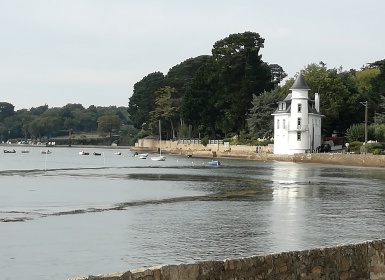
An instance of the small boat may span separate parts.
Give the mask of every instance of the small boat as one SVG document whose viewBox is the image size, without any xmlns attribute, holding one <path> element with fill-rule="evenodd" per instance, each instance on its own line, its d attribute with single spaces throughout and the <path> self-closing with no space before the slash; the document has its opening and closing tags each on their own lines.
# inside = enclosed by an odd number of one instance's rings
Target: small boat
<svg viewBox="0 0 385 280">
<path fill-rule="evenodd" d="M 217 161 L 215 161 L 213 160 L 208 163 L 210 166 L 220 166 L 220 161 L 215 160 Z"/>
<path fill-rule="evenodd" d="M 102 155 L 101 154 L 101 153 L 94 152 L 93 155 L 98 156 Z"/>
<path fill-rule="evenodd" d="M 135 157 L 139 157 L 137 158 L 143 159 L 147 158 L 148 154 L 149 153 L 145 153 L 139 154 L 138 153 L 134 154 Z"/>
<path fill-rule="evenodd" d="M 151 157 L 151 160 L 156 161 L 165 161 L 166 159 L 166 157 L 161 155 L 155 157 Z"/>
<path fill-rule="evenodd" d="M 25 149 L 20 151 L 22 152 L 20 153 L 29 153 L 29 150 Z"/>
<path fill-rule="evenodd" d="M 123 153 L 119 152 L 116 152 L 113 154 L 117 155 L 121 155 Z"/>
<path fill-rule="evenodd" d="M 53 153 L 49 150 L 41 150 L 41 154 L 50 154 Z"/>
<path fill-rule="evenodd" d="M 81 151 L 80 150 L 79 155 L 89 155 L 89 152 Z"/>
<path fill-rule="evenodd" d="M 16 153 L 16 150 L 14 149 L 12 150 L 4 150 L 4 153 Z"/>
<path fill-rule="evenodd" d="M 161 147 L 161 122 L 159 119 L 159 156 L 151 157 L 151 160 L 156 161 L 165 161 L 166 159 L 166 157 L 164 156 L 162 156 Z"/>
</svg>

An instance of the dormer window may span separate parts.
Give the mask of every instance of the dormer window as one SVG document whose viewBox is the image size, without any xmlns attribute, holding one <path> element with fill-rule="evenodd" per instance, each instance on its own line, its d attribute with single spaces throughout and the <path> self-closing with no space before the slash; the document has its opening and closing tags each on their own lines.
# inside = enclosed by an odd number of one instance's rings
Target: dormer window
<svg viewBox="0 0 385 280">
<path fill-rule="evenodd" d="M 286 103 L 284 102 L 280 102 L 278 105 L 278 110 L 283 111 L 281 110 L 286 110 Z"/>
</svg>

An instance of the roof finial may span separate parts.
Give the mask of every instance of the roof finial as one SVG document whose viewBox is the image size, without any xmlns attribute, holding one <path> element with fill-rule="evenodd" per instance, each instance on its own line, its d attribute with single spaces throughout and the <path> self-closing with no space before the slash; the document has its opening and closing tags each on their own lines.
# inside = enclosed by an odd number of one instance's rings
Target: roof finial
<svg viewBox="0 0 385 280">
<path fill-rule="evenodd" d="M 296 79 L 293 85 L 290 89 L 291 90 L 295 89 L 310 90 L 310 89 L 307 84 L 303 76 L 302 71 L 301 69 L 299 73 L 299 74 Z"/>
</svg>

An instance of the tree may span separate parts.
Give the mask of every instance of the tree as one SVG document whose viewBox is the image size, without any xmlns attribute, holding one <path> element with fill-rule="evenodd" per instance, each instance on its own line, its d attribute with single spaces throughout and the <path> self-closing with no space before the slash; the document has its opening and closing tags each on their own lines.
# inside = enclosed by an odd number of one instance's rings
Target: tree
<svg viewBox="0 0 385 280">
<path fill-rule="evenodd" d="M 216 94 L 215 86 L 217 83 L 217 77 L 212 74 L 214 71 L 214 65 L 212 59 L 211 59 L 203 65 L 197 72 L 195 76 L 192 80 L 187 89 L 185 96 L 183 97 L 181 109 L 181 115 L 187 124 L 195 126 L 195 127 L 204 126 L 209 133 L 215 136 L 215 126 L 220 115 L 220 111 L 218 107 L 218 100 Z M 204 132 L 201 129 L 200 132 Z"/>
<path fill-rule="evenodd" d="M 272 80 L 271 71 L 268 65 L 262 61 L 262 57 L 259 53 L 260 49 L 264 47 L 264 40 L 258 33 L 250 32 L 243 32 L 245 33 L 232 34 L 225 38 L 216 42 L 213 47 L 212 52 L 215 69 L 214 74 L 218 80 L 218 84 L 212 87 L 216 89 L 217 101 L 216 105 L 223 116 L 228 112 L 228 115 L 234 116 L 235 120 L 233 129 L 239 131 L 245 128 L 245 121 L 250 103 L 254 94 L 258 95 L 265 90 L 272 90 L 274 86 Z"/>
<path fill-rule="evenodd" d="M 14 115 L 14 106 L 10 103 L 4 102 L 0 102 L 0 122 L 1 122 L 6 118 L 11 116 Z"/>
<path fill-rule="evenodd" d="M 261 138 L 271 138 L 273 135 L 274 125 L 271 114 L 274 112 L 277 107 L 277 102 L 281 100 L 281 94 L 278 88 L 274 90 L 269 92 L 264 92 L 258 96 L 254 94 L 252 102 L 252 107 L 249 112 L 247 121 L 248 125 L 249 132 L 256 137 Z"/>
<path fill-rule="evenodd" d="M 164 75 L 160 72 L 156 72 L 148 75 L 134 85 L 134 90 L 132 95 L 129 100 L 128 112 L 133 123 L 136 128 L 141 128 L 143 124 L 150 121 L 150 117 L 149 113 L 155 109 L 155 100 L 156 96 L 155 92 L 164 86 Z"/>
<path fill-rule="evenodd" d="M 267 64 L 270 69 L 271 73 L 272 82 L 276 85 L 278 85 L 286 76 L 287 78 L 287 74 L 280 65 L 276 64 Z"/>
<path fill-rule="evenodd" d="M 383 60 L 377 61 L 373 63 L 369 64 L 370 70 L 372 70 L 371 77 L 366 79 L 367 82 L 369 78 L 370 87 L 367 86 L 366 89 L 369 96 L 368 99 L 370 101 L 369 106 L 371 108 L 370 112 L 375 114 L 375 123 L 385 123 L 385 59 Z"/>
<path fill-rule="evenodd" d="M 363 124 L 353 124 L 347 129 L 346 133 L 347 139 L 348 137 L 349 142 L 360 141 L 364 141 L 365 135 L 365 129 Z"/>
<path fill-rule="evenodd" d="M 374 93 L 379 94 L 385 94 L 385 59 L 378 61 L 370 64 L 370 67 L 374 68 L 379 70 L 379 72 L 371 81 L 372 89 Z"/>
<path fill-rule="evenodd" d="M 171 126 L 172 138 L 176 138 L 176 134 L 174 126 L 174 122 L 179 120 L 179 106 L 173 102 L 172 95 L 175 89 L 168 86 L 165 86 L 156 92 L 156 96 L 155 103 L 156 106 L 154 110 L 150 112 L 150 119 L 151 117 L 150 127 L 153 128 L 158 125 L 158 120 L 164 119 L 168 121 Z"/>
<path fill-rule="evenodd" d="M 189 84 L 194 77 L 199 68 L 207 62 L 211 57 L 207 55 L 203 55 L 197 57 L 188 59 L 181 63 L 171 68 L 167 74 L 165 78 L 165 85 L 170 87 L 174 89 L 172 97 L 174 99 L 178 99 L 183 98 Z"/>
<path fill-rule="evenodd" d="M 115 130 L 118 132 L 122 123 L 121 119 L 116 115 L 105 115 L 100 117 L 99 117 L 97 121 L 98 123 L 98 131 L 107 133 L 109 134 L 109 138 L 112 139 L 112 131 Z"/>
<path fill-rule="evenodd" d="M 48 106 L 46 103 L 45 105 L 34 108 L 33 106 L 30 110 L 30 113 L 34 115 L 40 115 L 44 113 L 48 108 Z"/>
</svg>

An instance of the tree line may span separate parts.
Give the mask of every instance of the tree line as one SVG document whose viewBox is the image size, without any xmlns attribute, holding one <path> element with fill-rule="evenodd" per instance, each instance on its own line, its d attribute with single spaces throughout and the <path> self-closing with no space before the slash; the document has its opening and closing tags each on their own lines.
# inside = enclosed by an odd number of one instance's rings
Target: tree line
<svg viewBox="0 0 385 280">
<path fill-rule="evenodd" d="M 46 105 L 28 109 L 14 110 L 14 106 L 10 103 L 4 102 L 0 102 L 0 140 L 4 142 L 10 139 L 24 140 L 31 139 L 37 141 L 63 136 L 70 136 L 86 132 L 94 132 L 96 131 L 102 135 L 105 134 L 109 140 L 122 140 L 126 136 L 134 135 L 138 132 L 133 126 L 129 118 L 126 107 L 118 107 L 114 106 L 106 107 L 96 107 L 92 105 L 85 109 L 81 104 L 68 104 L 62 107 L 56 107 L 50 108 Z M 111 137 L 117 135 L 120 137 Z"/>
<path fill-rule="evenodd" d="M 245 32 L 231 35 L 214 43 L 211 54 L 188 59 L 170 69 L 166 75 L 160 72 L 155 72 L 147 75 L 134 85 L 133 95 L 129 98 L 128 111 L 134 126 L 145 134 L 157 134 L 158 119 L 162 121 L 162 138 L 208 137 L 212 139 L 236 136 L 240 138 L 251 140 L 261 138 L 270 138 L 273 134 L 273 119 L 270 114 L 276 109 L 277 102 L 289 94 L 289 90 L 296 77 L 292 77 L 283 82 L 287 75 L 281 66 L 263 61 L 260 51 L 264 46 L 264 39 L 256 32 Z M 351 69 L 347 71 L 342 68 L 328 68 L 325 62 L 312 63 L 301 69 L 305 79 L 311 89 L 309 93 L 310 98 L 314 98 L 314 93 L 319 91 L 320 97 L 321 112 L 324 116 L 322 122 L 323 134 L 328 137 L 332 134 L 345 135 L 354 124 L 360 125 L 364 122 L 365 112 L 361 102 L 368 101 L 369 123 L 385 123 L 385 59 L 374 62 L 369 62 L 359 70 Z"/>
</svg>

